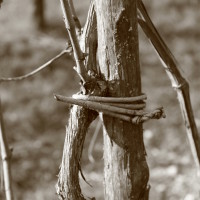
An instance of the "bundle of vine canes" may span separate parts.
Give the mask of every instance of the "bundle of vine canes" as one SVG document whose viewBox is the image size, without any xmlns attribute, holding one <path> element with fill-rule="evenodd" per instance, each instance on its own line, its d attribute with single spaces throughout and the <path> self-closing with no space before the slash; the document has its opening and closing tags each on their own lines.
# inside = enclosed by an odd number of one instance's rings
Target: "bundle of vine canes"
<svg viewBox="0 0 200 200">
<path fill-rule="evenodd" d="M 162 106 L 154 109 L 151 111 L 145 111 L 146 104 L 145 100 L 147 99 L 147 95 L 143 94 L 139 96 L 131 97 L 105 97 L 93 96 L 78 94 L 76 94 L 71 97 L 67 97 L 60 95 L 54 95 L 55 99 L 59 101 L 71 104 L 82 106 L 89 109 L 94 110 L 98 112 L 101 112 L 109 116 L 114 117 L 136 124 L 142 123 L 151 119 L 159 119 L 163 117 L 164 118 L 166 117 Z"/>
</svg>

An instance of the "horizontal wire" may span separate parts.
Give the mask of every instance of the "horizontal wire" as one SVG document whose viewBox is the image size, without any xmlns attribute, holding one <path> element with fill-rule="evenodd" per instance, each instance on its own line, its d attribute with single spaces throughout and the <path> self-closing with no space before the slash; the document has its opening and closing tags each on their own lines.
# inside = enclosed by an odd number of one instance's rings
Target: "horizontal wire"
<svg viewBox="0 0 200 200">
<path fill-rule="evenodd" d="M 64 55 L 64 54 L 69 53 L 67 50 L 64 50 L 62 51 L 57 55 L 44 64 L 40 66 L 36 69 L 29 73 L 21 76 L 16 77 L 12 77 L 4 78 L 5 77 L 0 78 L 0 82 L 18 81 L 20 81 L 28 78 L 35 75 L 36 74 L 42 70 L 47 67 L 55 61 Z"/>
</svg>

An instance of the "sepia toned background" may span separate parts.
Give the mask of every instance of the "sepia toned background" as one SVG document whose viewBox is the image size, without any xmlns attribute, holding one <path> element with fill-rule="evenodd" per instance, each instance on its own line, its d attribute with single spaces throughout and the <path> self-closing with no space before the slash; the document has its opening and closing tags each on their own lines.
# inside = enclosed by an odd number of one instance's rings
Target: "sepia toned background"
<svg viewBox="0 0 200 200">
<path fill-rule="evenodd" d="M 53 97 L 55 93 L 70 96 L 79 91 L 79 78 L 73 69 L 74 61 L 68 56 L 64 56 L 49 67 L 32 78 L 18 82 L 0 83 L 0 93 L 4 112 L 5 126 L 9 144 L 13 148 L 12 163 L 12 169 L 14 192 L 17 200 L 56 200 L 55 186 L 62 156 L 62 151 L 65 135 L 65 129 L 68 118 L 69 106 L 55 101 Z M 148 95 L 147 108 L 163 105 L 168 118 L 157 121 L 150 121 L 144 125 L 144 136 L 150 170 L 150 200 L 196 200 L 200 198 L 199 193 L 200 184 L 197 175 L 196 168 L 191 153 L 175 90 L 171 86 L 170 82 L 156 54 L 139 27 L 141 69 L 143 90 Z M 13 77 L 22 75 L 31 71 L 55 56 L 66 47 L 67 38 L 59 1 L 49 0 L 45 2 L 45 20 L 46 24 L 44 29 L 39 30 L 33 16 L 33 8 L 34 4 L 32 0 L 4 0 L 0 12 L 0 77 Z M 189 81 L 191 93 L 191 99 L 197 124 L 200 132 L 200 82 L 199 78 L 200 74 L 200 3 L 196 0 L 145 0 L 144 2 L 154 23 L 178 61 L 182 74 Z M 97 123 L 96 120 L 89 129 L 86 140 L 82 160 L 83 172 L 87 180 L 93 187 L 88 186 L 80 177 L 84 196 L 91 197 L 95 196 L 97 200 L 103 200 L 103 145 L 102 132 L 99 133 L 92 153 L 95 159 L 94 164 L 88 160 L 88 148 Z M 75 5 L 79 19 L 83 26 L 86 17 L 89 4 L 89 0 L 75 0 Z M 2 187 L 1 186 L 0 199 L 4 199 Z"/>
</svg>

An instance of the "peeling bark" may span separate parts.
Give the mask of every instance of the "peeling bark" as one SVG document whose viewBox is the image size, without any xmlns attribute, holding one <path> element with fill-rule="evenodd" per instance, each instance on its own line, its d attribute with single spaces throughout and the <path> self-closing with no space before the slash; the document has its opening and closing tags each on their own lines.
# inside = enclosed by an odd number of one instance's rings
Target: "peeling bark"
<svg viewBox="0 0 200 200">
<path fill-rule="evenodd" d="M 123 0 L 110 1 L 112 0 L 96 0 L 97 23 L 98 41 L 98 56 L 99 60 L 101 77 L 108 82 L 108 96 L 115 97 L 134 96 L 141 95 L 141 85 L 139 59 L 138 42 L 137 17 L 137 0 L 131 0 L 127 1 Z M 143 141 L 143 136 L 142 125 L 136 125 L 103 115 L 102 117 L 104 125 L 104 158 L 105 164 L 104 168 L 105 192 L 105 200 L 122 200 L 126 199 L 139 200 L 145 199 L 144 194 L 145 196 L 149 175 L 149 171 L 146 160 L 146 154 Z"/>
<path fill-rule="evenodd" d="M 66 130 L 66 135 L 61 166 L 60 171 L 56 188 L 60 199 L 63 200 L 83 200 L 85 199 L 81 192 L 81 189 L 79 183 L 79 173 L 81 170 L 80 162 L 82 151 L 83 145 L 85 140 L 85 136 L 87 132 L 88 127 L 93 120 L 95 119 L 96 115 L 95 113 L 89 110 L 82 107 L 76 105 L 71 108 L 69 122 L 68 121 L 68 126 Z"/>
</svg>

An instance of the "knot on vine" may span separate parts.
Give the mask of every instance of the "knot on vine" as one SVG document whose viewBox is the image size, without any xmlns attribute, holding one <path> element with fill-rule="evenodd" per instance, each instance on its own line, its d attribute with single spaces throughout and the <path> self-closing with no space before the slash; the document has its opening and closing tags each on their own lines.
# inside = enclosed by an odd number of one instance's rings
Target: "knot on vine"
<svg viewBox="0 0 200 200">
<path fill-rule="evenodd" d="M 102 80 L 98 77 L 93 72 L 89 70 L 88 73 L 88 74 L 90 77 L 89 81 L 86 81 L 84 84 L 81 80 L 80 84 L 81 86 L 81 91 L 77 94 L 83 95 L 100 96 L 105 96 L 107 92 L 107 84 L 106 82 Z"/>
</svg>

